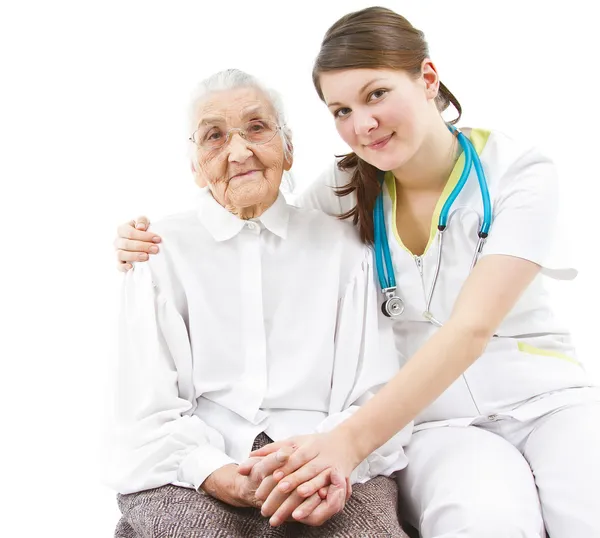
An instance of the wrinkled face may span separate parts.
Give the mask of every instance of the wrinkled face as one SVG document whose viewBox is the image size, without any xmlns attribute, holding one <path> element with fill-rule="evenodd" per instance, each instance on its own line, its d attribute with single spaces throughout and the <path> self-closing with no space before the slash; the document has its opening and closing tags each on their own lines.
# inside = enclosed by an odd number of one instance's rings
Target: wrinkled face
<svg viewBox="0 0 600 538">
<path fill-rule="evenodd" d="M 222 205 L 230 209 L 241 209 L 259 205 L 271 205 L 276 199 L 284 170 L 289 170 L 291 166 L 291 159 L 285 159 L 282 139 L 278 132 L 269 142 L 259 145 L 243 138 L 239 131 L 234 131 L 222 147 L 213 149 L 209 142 L 195 149 L 197 161 L 195 168 L 196 181 L 200 186 L 208 185 L 215 199 Z M 275 112 L 267 97 L 260 90 L 253 88 L 241 88 L 213 93 L 198 104 L 196 111 L 196 138 L 203 141 L 224 139 L 228 131 L 233 128 L 260 130 L 263 121 L 276 124 Z"/>
<path fill-rule="evenodd" d="M 338 133 L 359 157 L 382 170 L 393 170 L 399 168 L 413 157 L 421 146 L 428 131 L 437 93 L 437 74 L 433 72 L 434 84 L 424 76 L 414 77 L 405 71 L 382 69 L 350 69 L 322 73 L 319 78 L 325 102 L 333 115 Z"/>
</svg>

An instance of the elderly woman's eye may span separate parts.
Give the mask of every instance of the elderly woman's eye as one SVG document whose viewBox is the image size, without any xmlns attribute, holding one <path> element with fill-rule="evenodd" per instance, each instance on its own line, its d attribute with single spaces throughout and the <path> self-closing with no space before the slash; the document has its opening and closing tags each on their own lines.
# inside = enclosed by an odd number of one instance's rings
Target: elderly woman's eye
<svg viewBox="0 0 600 538">
<path fill-rule="evenodd" d="M 220 139 L 222 135 L 221 131 L 217 129 L 213 129 L 209 131 L 205 135 L 204 139 L 208 141 L 215 141 Z"/>
<path fill-rule="evenodd" d="M 248 130 L 254 133 L 258 133 L 263 131 L 268 128 L 267 127 L 265 123 L 261 121 L 257 121 L 250 123 L 248 127 Z"/>
<path fill-rule="evenodd" d="M 341 118 L 348 115 L 351 111 L 349 108 L 345 107 L 343 108 L 337 109 L 334 113 L 334 117 L 337 118 Z"/>
</svg>

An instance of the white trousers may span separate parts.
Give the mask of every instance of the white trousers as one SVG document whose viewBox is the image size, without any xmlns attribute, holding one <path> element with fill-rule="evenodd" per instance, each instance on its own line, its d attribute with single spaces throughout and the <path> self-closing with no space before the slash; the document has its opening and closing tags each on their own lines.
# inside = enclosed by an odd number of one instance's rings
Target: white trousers
<svg viewBox="0 0 600 538">
<path fill-rule="evenodd" d="M 588 401 L 562 407 L 538 417 L 522 420 L 500 415 L 476 419 L 470 426 L 445 425 L 417 431 L 406 449 L 409 461 L 408 467 L 399 473 L 398 478 L 402 508 L 408 521 L 420 531 L 422 538 L 518 538 L 544 538 L 544 526 L 550 538 L 600 538 L 600 400 Z"/>
</svg>

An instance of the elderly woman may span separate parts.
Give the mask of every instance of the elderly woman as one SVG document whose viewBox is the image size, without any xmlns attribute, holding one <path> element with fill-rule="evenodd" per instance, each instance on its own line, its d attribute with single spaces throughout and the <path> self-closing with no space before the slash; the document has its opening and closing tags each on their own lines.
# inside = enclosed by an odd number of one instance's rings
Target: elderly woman
<svg viewBox="0 0 600 538">
<path fill-rule="evenodd" d="M 279 191 L 283 173 L 292 166 L 292 145 L 278 98 L 250 76 L 234 69 L 216 74 L 203 83 L 192 105 L 195 181 L 202 187 L 194 210 L 167 218 L 153 227 L 163 238 L 162 252 L 124 277 L 116 422 L 111 469 L 122 517 L 115 534 L 117 538 L 144 537 L 405 536 L 396 517 L 397 486 L 389 476 L 407 465 L 403 450 L 411 434 L 406 428 L 361 463 L 350 477 L 354 492 L 342 512 L 325 520 L 343 505 L 352 488 L 332 470 L 326 487 L 306 501 L 293 490 L 285 500 L 298 522 L 263 518 L 255 492 L 275 489 L 273 474 L 290 456 L 285 450 L 261 459 L 247 476 L 238 472 L 238 465 L 253 450 L 273 440 L 334 429 L 398 371 L 390 324 L 380 325 L 370 252 L 358 239 L 351 226 L 317 211 L 289 207 Z"/>
</svg>

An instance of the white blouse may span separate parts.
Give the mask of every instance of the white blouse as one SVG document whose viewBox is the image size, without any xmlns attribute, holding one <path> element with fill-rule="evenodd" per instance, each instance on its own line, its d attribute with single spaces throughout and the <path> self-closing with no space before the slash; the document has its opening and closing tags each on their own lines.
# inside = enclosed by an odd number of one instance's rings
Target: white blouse
<svg viewBox="0 0 600 538">
<path fill-rule="evenodd" d="M 315 210 L 298 209 L 287 205 L 282 195 L 259 219 L 240 221 L 214 200 L 207 188 L 198 195 L 198 209 L 157 222 L 151 228 L 163 238 L 160 253 L 124 276 L 115 428 L 110 444 L 110 484 L 123 494 L 171 484 L 198 488 L 213 471 L 224 465 L 245 460 L 256 436 L 263 431 L 275 441 L 305 433 L 328 431 L 344 420 L 396 373 L 399 365 L 393 342 L 392 327 L 380 313 L 370 250 L 360 243 L 352 226 Z M 352 476 L 353 482 L 364 482 L 375 475 L 388 475 L 407 466 L 402 447 L 410 441 L 412 423 L 361 463 Z"/>
</svg>

